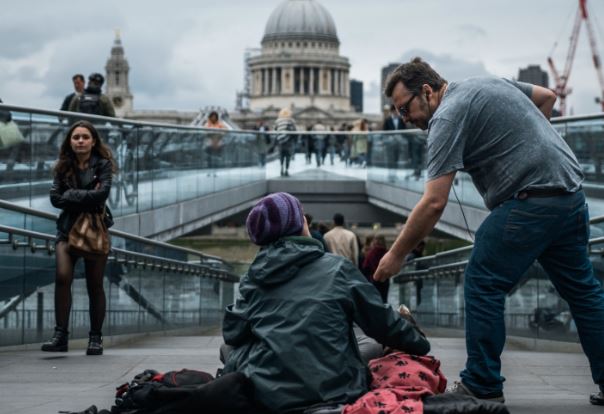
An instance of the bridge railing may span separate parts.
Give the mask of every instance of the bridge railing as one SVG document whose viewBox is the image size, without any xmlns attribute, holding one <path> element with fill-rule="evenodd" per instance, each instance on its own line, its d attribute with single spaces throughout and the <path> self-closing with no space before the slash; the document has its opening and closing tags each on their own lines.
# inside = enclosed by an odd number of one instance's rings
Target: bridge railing
<svg viewBox="0 0 604 414">
<path fill-rule="evenodd" d="M 0 199 L 41 210 L 55 212 L 48 202 L 48 192 L 52 177 L 52 168 L 58 156 L 60 147 L 72 122 L 81 119 L 89 120 L 96 126 L 105 142 L 109 145 L 117 162 L 119 170 L 115 176 L 108 203 L 115 217 L 154 209 L 265 179 L 260 136 L 250 131 L 222 130 L 134 121 L 73 113 L 26 108 L 0 104 L 0 111 L 11 114 L 13 122 L 0 124 Z M 7 224 L 6 217 L 0 217 L 0 222 Z"/>
<path fill-rule="evenodd" d="M 183 328 L 219 328 L 224 307 L 233 301 L 234 285 L 238 279 L 221 259 L 192 250 L 111 230 L 112 248 L 105 271 L 104 284 L 107 301 L 107 316 L 103 331 L 105 335 L 111 335 Z M 55 234 L 44 229 L 54 226 L 56 215 L 0 201 L 0 210 L 9 212 L 19 218 L 20 226 L 0 225 L 0 346 L 40 342 L 51 335 L 54 325 Z M 89 329 L 88 300 L 83 263 L 80 259 L 76 267 L 72 291 L 73 299 L 69 330 L 74 338 L 86 337 Z"/>
<path fill-rule="evenodd" d="M 465 320 L 464 315 L 464 272 L 473 247 L 469 246 L 417 259 L 406 264 L 398 275 L 393 278 L 394 283 L 389 300 L 393 304 L 406 303 L 417 316 L 420 323 L 426 326 L 463 329 Z M 575 325 L 567 304 L 557 293 L 545 272 L 536 261 L 523 276 L 518 284 L 506 298 L 505 315 L 506 330 L 509 334 L 527 337 L 577 342 L 578 338 Z M 589 240 L 590 258 L 597 278 L 604 283 L 604 237 L 596 237 Z M 604 225 L 604 215 L 591 220 L 591 230 L 601 232 Z"/>
<path fill-rule="evenodd" d="M 370 146 L 368 180 L 385 183 L 419 193 L 423 193 L 426 174 L 426 133 L 419 130 L 404 130 L 396 133 L 389 132 L 388 134 L 378 131 L 369 134 Z M 554 118 L 552 124 L 565 140 L 576 155 L 585 175 L 584 186 L 592 214 L 597 215 L 604 215 L 604 203 L 599 202 L 604 196 L 604 114 L 594 114 L 594 115 Z M 468 173 L 459 172 L 456 177 L 450 197 L 450 201 L 456 201 L 456 195 L 462 204 L 485 209 L 482 198 L 475 188 Z"/>
</svg>

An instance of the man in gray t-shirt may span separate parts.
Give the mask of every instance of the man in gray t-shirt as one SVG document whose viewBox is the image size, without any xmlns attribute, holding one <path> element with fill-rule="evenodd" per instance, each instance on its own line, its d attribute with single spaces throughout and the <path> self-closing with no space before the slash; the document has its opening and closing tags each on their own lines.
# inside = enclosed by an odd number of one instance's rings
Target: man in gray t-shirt
<svg viewBox="0 0 604 414">
<path fill-rule="evenodd" d="M 589 360 L 594 382 L 600 386 L 600 392 L 591 396 L 591 403 L 604 405 L 604 291 L 595 276 L 588 257 L 589 215 L 581 185 L 583 174 L 574 154 L 548 121 L 556 98 L 555 92 L 542 87 L 494 78 L 475 78 L 449 84 L 425 62 L 417 58 L 393 71 L 386 82 L 385 95 L 391 98 L 400 115 L 422 129 L 428 129 L 428 179 L 423 196 L 411 213 L 404 228 L 389 251 L 382 259 L 374 276 L 375 280 L 384 280 L 399 272 L 405 257 L 434 227 L 444 210 L 456 172 L 460 170 L 469 173 L 490 212 L 476 233 L 474 248 L 465 272 L 464 283 L 467 358 L 466 367 L 450 391 L 503 402 L 503 381 L 500 356 L 505 342 L 504 308 L 506 296 L 533 262 L 539 261 L 562 297 L 569 302 L 583 348 Z"/>
</svg>

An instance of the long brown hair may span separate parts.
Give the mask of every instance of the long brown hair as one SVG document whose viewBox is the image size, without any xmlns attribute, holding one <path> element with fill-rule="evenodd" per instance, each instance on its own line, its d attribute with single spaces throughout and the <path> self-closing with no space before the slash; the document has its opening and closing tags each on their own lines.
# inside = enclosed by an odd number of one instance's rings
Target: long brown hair
<svg viewBox="0 0 604 414">
<path fill-rule="evenodd" d="M 87 128 L 95 142 L 91 152 L 111 162 L 112 170 L 115 174 L 117 170 L 117 166 L 110 149 L 102 140 L 100 135 L 94 126 L 89 122 L 81 119 L 73 124 L 68 131 L 61 145 L 60 149 L 59 158 L 54 168 L 54 175 L 61 175 L 68 178 L 73 176 L 76 168 L 76 156 L 71 146 L 70 140 L 74 130 L 79 127 Z"/>
</svg>

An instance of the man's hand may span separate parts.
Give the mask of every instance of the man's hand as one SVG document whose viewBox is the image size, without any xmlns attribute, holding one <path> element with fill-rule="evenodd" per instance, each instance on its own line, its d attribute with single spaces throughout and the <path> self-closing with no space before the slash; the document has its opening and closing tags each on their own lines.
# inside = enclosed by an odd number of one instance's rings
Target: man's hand
<svg viewBox="0 0 604 414">
<path fill-rule="evenodd" d="M 400 258 L 395 255 L 389 250 L 382 258 L 380 261 L 377 269 L 372 278 L 377 281 L 384 281 L 393 276 L 397 274 L 400 270 L 404 263 L 404 258 Z"/>
</svg>

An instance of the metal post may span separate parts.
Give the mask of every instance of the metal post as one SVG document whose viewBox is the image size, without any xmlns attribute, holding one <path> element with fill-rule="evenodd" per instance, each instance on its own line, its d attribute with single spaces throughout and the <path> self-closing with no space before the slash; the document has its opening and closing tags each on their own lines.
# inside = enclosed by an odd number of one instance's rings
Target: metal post
<svg viewBox="0 0 604 414">
<path fill-rule="evenodd" d="M 38 340 L 41 340 L 43 336 L 44 322 L 44 293 L 41 291 L 37 291 L 37 317 L 36 332 Z"/>
</svg>

